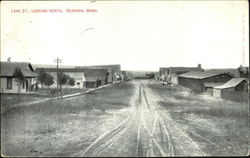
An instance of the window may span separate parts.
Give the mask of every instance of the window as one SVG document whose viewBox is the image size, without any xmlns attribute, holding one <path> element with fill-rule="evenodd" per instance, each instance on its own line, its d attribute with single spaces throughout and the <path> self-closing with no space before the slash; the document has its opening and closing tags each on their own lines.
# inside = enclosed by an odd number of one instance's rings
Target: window
<svg viewBox="0 0 250 158">
<path fill-rule="evenodd" d="M 7 89 L 12 89 L 12 78 L 7 78 Z"/>
</svg>

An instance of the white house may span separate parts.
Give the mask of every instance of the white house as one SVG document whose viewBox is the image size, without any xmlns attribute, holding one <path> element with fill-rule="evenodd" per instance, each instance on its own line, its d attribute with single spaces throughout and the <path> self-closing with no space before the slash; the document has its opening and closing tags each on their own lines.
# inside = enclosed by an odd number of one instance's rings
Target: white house
<svg viewBox="0 0 250 158">
<path fill-rule="evenodd" d="M 31 64 L 27 62 L 1 62 L 1 68 L 0 77 L 1 85 L 0 90 L 1 88 L 1 93 L 27 93 L 31 91 L 31 86 L 36 83 L 35 82 L 37 77 L 37 74 L 35 73 L 33 68 Z M 16 78 L 13 77 L 13 74 L 16 68 L 20 68 L 20 69 L 25 77 L 25 81 L 20 85 L 17 81 Z"/>
</svg>

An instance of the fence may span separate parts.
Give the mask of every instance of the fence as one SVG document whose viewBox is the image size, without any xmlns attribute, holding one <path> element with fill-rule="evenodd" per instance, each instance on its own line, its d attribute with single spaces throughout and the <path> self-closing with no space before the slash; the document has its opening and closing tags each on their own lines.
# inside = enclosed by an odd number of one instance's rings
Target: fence
<svg viewBox="0 0 250 158">
<path fill-rule="evenodd" d="M 224 99 L 232 100 L 235 101 L 244 102 L 248 102 L 249 98 L 249 93 L 245 92 L 239 92 L 235 91 L 233 92 L 225 91 L 221 93 L 221 97 Z"/>
</svg>

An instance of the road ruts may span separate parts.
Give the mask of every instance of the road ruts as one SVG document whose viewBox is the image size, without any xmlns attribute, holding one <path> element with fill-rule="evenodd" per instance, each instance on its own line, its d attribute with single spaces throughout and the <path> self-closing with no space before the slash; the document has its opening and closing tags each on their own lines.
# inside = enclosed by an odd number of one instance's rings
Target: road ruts
<svg viewBox="0 0 250 158">
<path fill-rule="evenodd" d="M 161 117 L 162 121 L 166 122 L 166 126 L 170 129 L 169 131 L 172 137 L 176 138 L 175 139 L 176 144 L 175 147 L 179 151 L 177 155 L 180 156 L 208 156 L 200 147 L 187 133 L 187 132 L 182 129 L 182 127 L 167 114 L 162 115 L 160 111 L 156 110 Z M 163 100 L 158 96 L 153 93 L 150 88 L 147 87 L 147 93 L 148 93 L 150 94 L 150 98 L 154 98 L 154 100 L 149 100 L 149 104 L 154 104 L 156 108 L 157 102 Z M 207 141 L 212 144 L 213 143 L 203 137 L 203 140 L 204 138 L 206 142 Z M 197 136 L 201 136 L 199 137 L 202 138 L 202 136 L 198 135 L 199 134 L 193 133 Z M 148 85 L 148 84 L 149 83 L 145 84 Z"/>
<path fill-rule="evenodd" d="M 118 156 L 141 157 L 155 157 L 176 156 L 180 155 L 193 156 L 201 156 L 206 155 L 192 139 L 183 131 L 179 128 L 177 123 L 168 116 L 164 116 L 157 110 L 156 105 L 157 100 L 158 101 L 159 97 L 154 94 L 147 86 L 147 81 L 134 81 L 135 87 L 134 95 L 130 100 L 131 105 L 129 115 L 119 124 L 109 131 L 106 132 L 100 136 L 94 141 L 88 147 L 72 156 L 105 157 L 108 156 L 116 157 Z M 180 149 L 186 151 L 180 153 Z M 182 146 L 186 146 L 185 148 Z"/>
</svg>

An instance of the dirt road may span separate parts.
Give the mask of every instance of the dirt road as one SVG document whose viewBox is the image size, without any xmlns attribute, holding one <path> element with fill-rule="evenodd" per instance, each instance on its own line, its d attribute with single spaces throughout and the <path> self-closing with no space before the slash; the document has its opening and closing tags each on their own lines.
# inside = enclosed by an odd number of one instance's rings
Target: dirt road
<svg viewBox="0 0 250 158">
<path fill-rule="evenodd" d="M 92 156 L 96 157 L 107 156 L 115 157 L 119 156 L 126 157 L 181 156 L 212 156 L 247 155 L 249 147 L 249 136 L 248 105 L 246 104 L 215 99 L 211 97 L 191 93 L 186 89 L 176 86 L 164 86 L 154 80 L 135 80 L 119 84 L 114 84 L 108 87 L 94 91 L 84 95 L 69 98 L 54 100 L 23 107 L 17 107 L 1 115 L 1 144 L 2 154 L 8 156 L 72 156 L 76 157 L 83 156 Z"/>
<path fill-rule="evenodd" d="M 150 156 L 173 156 L 178 155 L 201 156 L 208 155 L 202 151 L 197 143 L 190 138 L 169 116 L 163 116 L 157 109 L 157 103 L 160 98 L 153 93 L 148 87 L 147 80 L 142 80 L 140 81 L 134 81 L 135 87 L 135 91 L 133 96 L 130 101 L 131 105 L 130 113 L 126 119 L 111 130 L 103 134 L 99 137 L 88 147 L 84 150 L 80 152 L 75 154 L 74 156 L 137 156 L 141 157 Z"/>
</svg>

